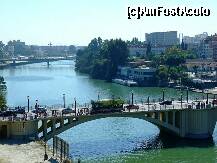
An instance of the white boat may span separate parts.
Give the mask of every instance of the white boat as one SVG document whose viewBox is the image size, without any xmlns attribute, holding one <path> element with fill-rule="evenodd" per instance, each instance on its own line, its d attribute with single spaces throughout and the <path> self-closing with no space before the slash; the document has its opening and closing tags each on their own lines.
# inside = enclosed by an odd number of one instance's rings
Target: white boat
<svg viewBox="0 0 217 163">
<path fill-rule="evenodd" d="M 138 83 L 132 80 L 127 80 L 126 83 L 127 81 L 127 86 L 131 87 L 132 86 L 137 86 L 138 84 Z"/>
<path fill-rule="evenodd" d="M 132 80 L 128 80 L 116 79 L 112 79 L 112 82 L 123 85 L 131 87 L 132 86 L 137 86 L 138 84 L 138 83 Z"/>
<path fill-rule="evenodd" d="M 112 79 L 112 82 L 123 85 L 125 85 L 125 81 L 121 79 Z"/>
</svg>

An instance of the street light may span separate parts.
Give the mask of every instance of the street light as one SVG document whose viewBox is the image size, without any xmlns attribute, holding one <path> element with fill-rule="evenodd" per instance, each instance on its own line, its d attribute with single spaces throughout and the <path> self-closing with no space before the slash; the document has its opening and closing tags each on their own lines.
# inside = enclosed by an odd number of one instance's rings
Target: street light
<svg viewBox="0 0 217 163">
<path fill-rule="evenodd" d="M 44 157 L 44 161 L 49 159 L 48 158 L 46 147 L 46 141 L 44 142 L 45 144 L 44 143 L 45 152 Z"/>
<path fill-rule="evenodd" d="M 65 94 L 63 94 L 63 105 L 64 103 L 63 107 L 65 108 Z"/>
<path fill-rule="evenodd" d="M 38 100 L 36 100 L 36 103 L 35 108 L 38 109 Z"/>
<path fill-rule="evenodd" d="M 147 103 L 148 101 L 148 111 L 149 109 L 150 101 L 150 97 L 148 95 Z"/>
<path fill-rule="evenodd" d="M 75 116 L 77 116 L 76 105 L 77 105 L 76 100 L 76 98 L 74 98 L 75 111 Z"/>
<path fill-rule="evenodd" d="M 98 93 L 98 102 L 100 99 L 99 94 L 99 90 Z"/>
<path fill-rule="evenodd" d="M 36 100 L 35 109 L 38 117 L 38 100 Z"/>
<path fill-rule="evenodd" d="M 187 86 L 187 93 L 186 91 L 187 97 L 186 95 L 187 101 L 188 104 L 188 100 L 189 90 Z"/>
<path fill-rule="evenodd" d="M 27 96 L 27 100 L 28 106 L 27 104 L 28 110 L 29 113 L 29 104 L 30 106 L 29 100 L 29 96 Z"/>
<path fill-rule="evenodd" d="M 131 95 L 132 101 L 132 106 L 134 103 L 134 94 L 132 89 Z"/>
<path fill-rule="evenodd" d="M 162 89 L 162 99 L 164 102 L 165 98 L 165 89 Z"/>
<path fill-rule="evenodd" d="M 204 91 L 206 92 L 206 104 L 208 104 L 209 100 L 208 102 L 209 94 L 208 90 Z"/>
<path fill-rule="evenodd" d="M 182 106 L 183 98 L 182 100 L 183 96 L 183 93 L 181 91 L 181 108 L 182 110 Z"/>
</svg>

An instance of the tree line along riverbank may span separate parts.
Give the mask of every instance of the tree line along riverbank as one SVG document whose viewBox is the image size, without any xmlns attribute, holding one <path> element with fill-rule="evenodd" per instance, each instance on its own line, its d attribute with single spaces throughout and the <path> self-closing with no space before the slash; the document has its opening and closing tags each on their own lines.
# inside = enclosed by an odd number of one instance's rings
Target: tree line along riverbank
<svg viewBox="0 0 217 163">
<path fill-rule="evenodd" d="M 178 45 L 167 49 L 165 53 L 159 54 L 159 55 L 151 53 L 151 48 L 149 45 L 147 48 L 146 54 L 138 58 L 133 58 L 129 56 L 128 43 L 120 39 L 103 40 L 99 37 L 92 40 L 86 48 L 77 51 L 75 69 L 80 72 L 88 74 L 95 79 L 100 79 L 112 82 L 112 79 L 116 77 L 118 69 L 118 66 L 128 66 L 128 63 L 132 62 L 136 62 L 137 60 L 142 59 L 150 62 L 147 66 L 151 67 L 156 69 L 155 75 L 153 76 L 153 80 L 156 86 L 168 86 L 169 82 L 173 81 L 173 82 L 178 84 L 181 80 L 183 85 L 197 87 L 197 86 L 192 83 L 187 74 L 187 68 L 185 65 L 186 60 L 196 58 L 195 54 L 191 51 L 186 50 L 182 48 Z"/>
</svg>

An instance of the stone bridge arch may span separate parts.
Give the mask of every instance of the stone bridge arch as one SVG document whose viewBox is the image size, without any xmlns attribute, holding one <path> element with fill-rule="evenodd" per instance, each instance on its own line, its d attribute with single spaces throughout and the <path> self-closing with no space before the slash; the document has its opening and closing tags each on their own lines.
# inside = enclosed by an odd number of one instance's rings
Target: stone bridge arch
<svg viewBox="0 0 217 163">
<path fill-rule="evenodd" d="M 54 135 L 57 135 L 73 127 L 83 123 L 99 119 L 110 117 L 123 117 L 136 118 L 144 120 L 149 122 L 157 126 L 162 130 L 173 133 L 173 134 L 180 135 L 180 125 L 181 127 L 180 120 L 181 122 L 180 115 L 180 111 L 176 110 L 166 110 L 164 111 L 158 111 L 146 112 L 148 111 L 140 112 L 127 112 L 119 113 L 103 114 L 87 115 L 75 117 L 75 116 L 54 117 L 47 118 L 42 120 L 42 125 L 38 130 L 39 133 L 43 133 L 41 139 L 47 140 L 51 139 Z M 56 124 L 60 124 L 57 128 Z M 51 128 L 51 130 L 47 129 Z"/>
</svg>

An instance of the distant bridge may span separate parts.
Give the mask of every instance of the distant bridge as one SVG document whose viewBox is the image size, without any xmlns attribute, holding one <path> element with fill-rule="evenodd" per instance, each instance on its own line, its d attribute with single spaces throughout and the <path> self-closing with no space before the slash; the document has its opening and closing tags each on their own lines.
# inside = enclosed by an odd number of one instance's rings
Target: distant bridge
<svg viewBox="0 0 217 163">
<path fill-rule="evenodd" d="M 5 59 L 0 59 L 0 60 L 1 63 L 6 63 L 3 65 L 0 67 L 6 67 L 15 66 L 29 64 L 35 63 L 39 63 L 46 62 L 48 66 L 50 63 L 51 62 L 62 60 L 75 60 L 75 56 L 72 57 L 53 57 L 37 58 L 21 58 L 23 59 L 19 58 Z M 10 62 L 8 63 L 5 62 Z"/>
</svg>

